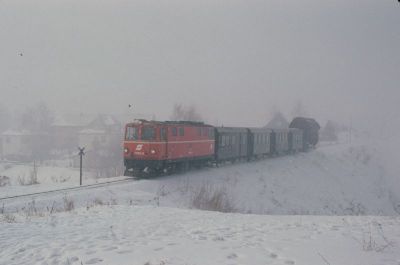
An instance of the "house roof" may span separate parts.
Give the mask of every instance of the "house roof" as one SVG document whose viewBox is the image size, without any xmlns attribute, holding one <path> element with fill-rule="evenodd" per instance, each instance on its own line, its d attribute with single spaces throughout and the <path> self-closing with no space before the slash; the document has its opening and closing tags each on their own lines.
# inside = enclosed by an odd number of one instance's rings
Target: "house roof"
<svg viewBox="0 0 400 265">
<path fill-rule="evenodd" d="M 54 119 L 52 126 L 63 127 L 82 127 L 87 125 L 92 120 L 94 116 L 92 115 L 85 114 L 81 113 L 77 114 L 69 114 L 57 115 Z"/>
<path fill-rule="evenodd" d="M 111 115 L 107 115 L 101 114 L 94 118 L 88 125 L 89 128 L 103 129 L 113 127 L 120 126 L 121 124 L 120 122 L 115 116 Z"/>
<path fill-rule="evenodd" d="M 279 113 L 276 113 L 272 119 L 265 127 L 265 128 L 274 129 L 286 129 L 289 127 L 289 123 L 288 122 L 282 113 L 278 112 Z"/>
<path fill-rule="evenodd" d="M 3 136 L 16 136 L 31 135 L 31 132 L 30 132 L 26 130 L 15 130 L 9 129 L 2 133 Z"/>
<path fill-rule="evenodd" d="M 82 130 L 78 133 L 81 134 L 85 134 L 89 135 L 98 134 L 105 134 L 105 131 L 104 130 L 92 129 L 85 129 L 83 130 Z"/>
</svg>

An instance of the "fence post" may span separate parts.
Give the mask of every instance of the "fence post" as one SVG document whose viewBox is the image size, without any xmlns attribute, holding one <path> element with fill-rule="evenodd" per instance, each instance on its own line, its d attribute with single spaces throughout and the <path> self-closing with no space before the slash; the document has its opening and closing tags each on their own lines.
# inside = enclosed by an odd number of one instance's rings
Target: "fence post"
<svg viewBox="0 0 400 265">
<path fill-rule="evenodd" d="M 80 187 L 82 184 L 82 166 L 84 151 L 85 148 L 84 147 L 82 148 L 78 147 L 79 151 L 80 161 Z"/>
</svg>

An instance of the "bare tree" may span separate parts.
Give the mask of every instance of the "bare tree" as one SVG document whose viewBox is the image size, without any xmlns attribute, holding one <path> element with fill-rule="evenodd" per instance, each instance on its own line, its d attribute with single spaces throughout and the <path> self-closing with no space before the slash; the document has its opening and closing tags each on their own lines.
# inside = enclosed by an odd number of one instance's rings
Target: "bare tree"
<svg viewBox="0 0 400 265">
<path fill-rule="evenodd" d="M 52 145 L 51 128 L 54 118 L 53 113 L 44 102 L 42 102 L 32 107 L 28 107 L 22 114 L 20 118 L 20 126 L 21 128 L 30 132 L 30 148 L 32 152 L 32 160 L 42 161 L 49 157 L 50 152 Z"/>
<path fill-rule="evenodd" d="M 6 130 L 7 130 L 9 125 L 10 119 L 9 113 L 6 108 L 1 105 L 0 106 L 0 133 L 1 133 Z"/>
<path fill-rule="evenodd" d="M 203 120 L 201 116 L 193 105 L 187 106 L 180 104 L 175 104 L 172 111 L 171 120 L 176 120 L 195 121 L 201 121 Z"/>
<path fill-rule="evenodd" d="M 20 120 L 20 126 L 25 129 L 29 130 L 32 132 L 49 132 L 52 124 L 54 120 L 54 115 L 53 113 L 44 102 L 42 102 L 32 107 L 28 107 L 22 114 Z"/>
<path fill-rule="evenodd" d="M 107 140 L 103 142 L 99 140 L 95 140 L 92 145 L 93 145 L 93 149 L 92 149 L 86 153 L 85 162 L 85 167 L 90 170 L 93 171 L 96 177 L 108 177 L 121 176 L 124 170 L 122 160 L 123 162 L 123 155 L 122 151 L 123 147 L 121 146 L 122 138 L 122 134 L 112 134 L 107 136 Z"/>
<path fill-rule="evenodd" d="M 337 128 L 334 122 L 333 122 L 329 120 L 324 127 L 321 132 L 321 140 L 324 141 L 337 141 L 338 139 L 337 132 Z"/>
<path fill-rule="evenodd" d="M 301 100 L 298 100 L 295 104 L 291 113 L 293 117 L 305 117 L 307 116 L 307 112 L 306 109 L 303 104 Z"/>
</svg>

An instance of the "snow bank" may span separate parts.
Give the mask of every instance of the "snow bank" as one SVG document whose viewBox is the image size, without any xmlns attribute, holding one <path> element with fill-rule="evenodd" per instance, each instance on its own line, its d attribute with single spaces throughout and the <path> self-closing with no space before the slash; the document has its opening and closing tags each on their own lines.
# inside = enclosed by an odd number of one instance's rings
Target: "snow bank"
<svg viewBox="0 0 400 265">
<path fill-rule="evenodd" d="M 400 261 L 400 219 L 385 217 L 323 217 L 301 216 L 268 216 L 233 214 L 157 207 L 109 206 L 99 206 L 92 208 L 35 218 L 27 221 L 17 219 L 15 223 L 0 223 L 0 264 L 128 264 L 137 265 L 230 264 L 302 264 L 306 265 L 319 264 L 361 264 L 366 265 L 373 264 L 398 265 Z"/>
<path fill-rule="evenodd" d="M 219 205 L 228 205 L 227 209 L 242 213 L 269 214 L 280 215 L 284 214 L 309 215 L 397 215 L 400 211 L 400 188 L 398 166 L 394 161 L 395 150 L 390 151 L 383 145 L 391 142 L 366 139 L 359 141 L 353 140 L 352 144 L 325 144 L 311 152 L 272 158 L 246 163 L 228 164 L 218 168 L 207 168 L 186 173 L 127 183 L 86 191 L 75 191 L 47 197 L 39 196 L 6 202 L 5 206 L 14 209 L 22 208 L 34 199 L 46 207 L 68 195 L 76 201 L 78 206 L 84 206 L 89 202 L 99 198 L 104 201 L 117 200 L 121 205 L 133 201 L 155 205 L 184 208 L 195 208 L 199 205 L 212 205 L 205 203 L 197 203 L 192 200 L 203 187 L 211 187 L 210 194 L 216 191 L 222 192 L 219 197 L 226 200 Z M 39 180 L 47 184 L 18 188 L 8 186 L 0 187 L 2 195 L 9 195 L 27 193 L 31 190 L 38 190 L 37 186 L 48 189 L 65 184 L 54 182 L 51 176 L 71 176 L 66 185 L 76 185 L 78 181 L 77 171 L 62 171 L 66 169 L 46 168 L 39 168 L 39 175 L 46 176 Z M 15 178 L 18 174 L 9 170 L 6 173 Z M 202 209 L 211 209 L 207 206 Z"/>
</svg>

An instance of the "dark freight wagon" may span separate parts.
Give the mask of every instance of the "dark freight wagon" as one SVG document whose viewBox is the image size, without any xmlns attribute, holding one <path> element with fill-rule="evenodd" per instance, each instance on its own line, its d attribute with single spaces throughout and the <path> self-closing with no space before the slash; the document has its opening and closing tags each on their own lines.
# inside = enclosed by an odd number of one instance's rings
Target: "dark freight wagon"
<svg viewBox="0 0 400 265">
<path fill-rule="evenodd" d="M 299 129 L 303 131 L 303 150 L 305 151 L 309 149 L 310 148 L 314 148 L 318 142 L 319 140 L 319 135 L 320 125 L 313 119 L 309 118 L 297 117 L 291 122 L 289 127 L 291 128 L 295 128 Z"/>
<path fill-rule="evenodd" d="M 289 150 L 294 153 L 294 152 L 298 152 L 302 150 L 303 150 L 303 131 L 299 129 L 295 128 L 290 128 L 289 131 L 288 139 L 289 143 Z"/>
<path fill-rule="evenodd" d="M 215 151 L 216 160 L 219 161 L 229 160 L 233 160 L 245 158 L 247 159 L 248 155 L 248 131 L 246 128 L 224 127 L 216 127 L 215 130 L 216 150 Z"/>
<path fill-rule="evenodd" d="M 271 139 L 272 130 L 268 129 L 260 128 L 249 128 L 249 149 L 248 151 L 249 157 L 260 157 L 265 155 L 269 155 L 271 152 L 271 144 L 270 137 Z"/>
<path fill-rule="evenodd" d="M 288 136 L 289 130 L 287 129 L 274 129 L 272 130 L 271 139 L 271 149 L 273 154 L 275 154 L 279 155 L 287 153 L 289 150 Z"/>
</svg>

